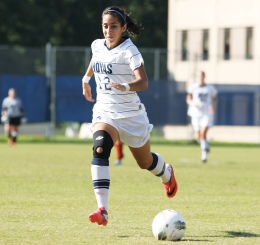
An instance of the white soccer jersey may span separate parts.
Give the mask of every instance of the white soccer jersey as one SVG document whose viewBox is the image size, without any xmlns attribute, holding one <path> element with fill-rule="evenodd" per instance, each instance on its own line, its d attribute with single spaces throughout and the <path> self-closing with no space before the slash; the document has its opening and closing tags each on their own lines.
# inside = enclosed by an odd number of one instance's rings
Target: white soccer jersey
<svg viewBox="0 0 260 245">
<path fill-rule="evenodd" d="M 213 102 L 213 98 L 216 97 L 217 93 L 217 92 L 216 88 L 212 85 L 207 84 L 203 86 L 201 86 L 197 83 L 195 83 L 191 85 L 188 90 L 188 94 L 191 94 L 192 96 L 192 100 L 199 105 L 198 106 L 198 107 L 193 106 L 189 106 L 188 115 L 192 117 L 200 117 L 206 114 L 210 114 L 210 110 L 209 107 Z"/>
<path fill-rule="evenodd" d="M 137 48 L 128 37 L 123 43 L 112 49 L 108 49 L 105 43 L 105 39 L 98 39 L 93 42 L 91 46 L 93 55 L 92 58 L 92 65 L 94 72 L 97 89 L 97 94 L 96 103 L 94 106 L 93 111 L 101 116 L 114 119 L 132 117 L 142 114 L 145 110 L 145 108 L 136 92 L 132 91 L 124 91 L 124 92 L 108 86 L 109 82 L 122 83 L 128 83 L 136 79 L 134 72 L 135 69 L 141 66 L 144 62 L 141 54 Z"/>
<path fill-rule="evenodd" d="M 2 106 L 2 110 L 5 110 L 7 112 L 7 116 L 10 117 L 20 117 L 23 110 L 23 108 L 21 100 L 19 98 L 15 98 L 7 97 L 3 100 Z"/>
</svg>

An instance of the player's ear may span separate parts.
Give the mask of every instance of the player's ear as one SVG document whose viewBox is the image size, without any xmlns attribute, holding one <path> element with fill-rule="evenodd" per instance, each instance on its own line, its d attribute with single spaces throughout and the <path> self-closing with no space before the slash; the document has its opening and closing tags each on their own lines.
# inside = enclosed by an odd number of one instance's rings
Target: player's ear
<svg viewBox="0 0 260 245">
<path fill-rule="evenodd" d="M 127 24 L 124 24 L 123 28 L 122 26 L 122 30 L 124 33 L 127 29 Z"/>
</svg>

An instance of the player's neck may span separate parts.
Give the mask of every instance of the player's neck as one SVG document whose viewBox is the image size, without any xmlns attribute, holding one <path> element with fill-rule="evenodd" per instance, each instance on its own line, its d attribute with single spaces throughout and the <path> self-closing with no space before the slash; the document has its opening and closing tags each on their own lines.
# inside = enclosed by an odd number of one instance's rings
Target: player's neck
<svg viewBox="0 0 260 245">
<path fill-rule="evenodd" d="M 201 87 L 206 85 L 204 81 L 205 80 L 203 80 L 199 82 L 199 86 L 201 86 Z"/>
<path fill-rule="evenodd" d="M 118 46 L 126 40 L 128 38 L 122 37 L 119 42 L 115 45 L 111 44 L 106 41 L 105 44 L 106 45 L 108 49 L 112 49 Z"/>
</svg>

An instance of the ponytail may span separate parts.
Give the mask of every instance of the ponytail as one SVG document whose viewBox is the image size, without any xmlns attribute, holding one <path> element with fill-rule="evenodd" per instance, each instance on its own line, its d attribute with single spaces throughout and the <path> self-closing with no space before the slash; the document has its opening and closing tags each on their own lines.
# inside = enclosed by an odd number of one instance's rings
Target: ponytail
<svg viewBox="0 0 260 245">
<path fill-rule="evenodd" d="M 127 32 L 128 32 L 130 36 L 139 36 L 141 35 L 141 31 L 143 28 L 141 23 L 139 26 L 136 24 L 136 20 L 130 17 L 131 13 L 129 14 L 128 14 L 123 10 L 120 8 L 116 6 L 111 6 L 113 7 L 107 7 L 103 12 L 102 16 L 106 14 L 108 14 L 113 15 L 117 17 L 119 22 L 120 22 L 121 26 L 124 26 L 124 24 L 127 24 Z"/>
<path fill-rule="evenodd" d="M 137 36 L 135 35 L 139 36 L 141 35 L 141 31 L 143 28 L 141 23 L 139 26 L 136 24 L 136 20 L 131 18 L 131 16 L 130 18 L 131 12 L 130 14 L 126 14 L 127 31 L 128 32 L 130 36 Z"/>
</svg>

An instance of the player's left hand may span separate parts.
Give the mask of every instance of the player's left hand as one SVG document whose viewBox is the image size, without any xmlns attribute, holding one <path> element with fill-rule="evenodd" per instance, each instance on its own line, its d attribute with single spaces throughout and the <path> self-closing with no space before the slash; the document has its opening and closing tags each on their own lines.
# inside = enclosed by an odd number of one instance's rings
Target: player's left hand
<svg viewBox="0 0 260 245">
<path fill-rule="evenodd" d="M 121 84 L 117 83 L 110 82 L 109 85 L 109 86 L 118 90 L 122 91 L 122 92 L 126 90 L 125 86 Z"/>
</svg>

